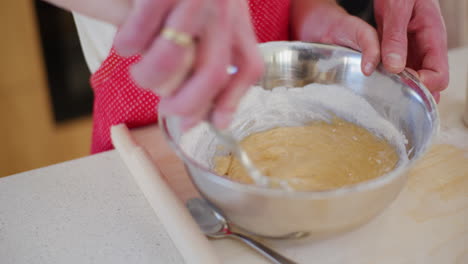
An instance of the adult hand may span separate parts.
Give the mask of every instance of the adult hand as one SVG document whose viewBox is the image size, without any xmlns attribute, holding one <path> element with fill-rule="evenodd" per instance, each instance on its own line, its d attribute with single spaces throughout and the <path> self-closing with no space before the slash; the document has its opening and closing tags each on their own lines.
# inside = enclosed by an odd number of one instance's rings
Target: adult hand
<svg viewBox="0 0 468 264">
<path fill-rule="evenodd" d="M 427 87 L 432 93 L 437 101 L 439 100 L 440 92 L 448 86 L 449 79 L 448 66 L 447 41 L 445 25 L 441 13 L 439 4 L 437 0 L 374 0 L 375 15 L 379 33 L 382 41 L 381 46 L 382 59 L 384 67 L 389 71 L 393 73 L 401 72 L 406 66 L 416 71 L 419 78 Z"/>
<path fill-rule="evenodd" d="M 246 1 L 228 0 L 134 0 L 130 14 L 116 35 L 114 45 L 118 53 L 125 56 L 141 53 L 143 59 L 131 69 L 133 79 L 141 86 L 150 89 L 162 96 L 158 110 L 165 114 L 182 116 L 182 126 L 186 129 L 207 118 L 208 113 L 214 114 L 210 118 L 217 127 L 224 128 L 229 124 L 233 113 L 241 97 L 246 91 L 261 75 L 263 66 L 250 20 Z M 193 40 L 193 43 L 178 43 L 160 33 L 167 29 L 178 35 Z M 240 70 L 232 76 L 227 73 L 228 65 L 235 65 Z"/>
<path fill-rule="evenodd" d="M 361 68 L 364 74 L 369 75 L 373 72 L 380 61 L 379 39 L 376 30 L 364 21 L 354 16 L 349 15 L 344 9 L 338 6 L 334 0 L 317 0 L 313 1 L 307 0 L 293 0 L 292 20 L 294 37 L 302 41 L 317 42 L 346 46 L 361 51 L 363 55 L 362 59 Z"/>
</svg>

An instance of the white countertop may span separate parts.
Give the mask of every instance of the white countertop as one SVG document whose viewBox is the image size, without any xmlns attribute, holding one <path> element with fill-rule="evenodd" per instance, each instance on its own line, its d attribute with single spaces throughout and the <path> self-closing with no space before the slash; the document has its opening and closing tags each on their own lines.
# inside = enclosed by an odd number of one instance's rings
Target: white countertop
<svg viewBox="0 0 468 264">
<path fill-rule="evenodd" d="M 104 153 L 0 179 L 0 263 L 142 263 L 183 263 L 181 258 L 177 254 L 173 245 L 127 169 L 115 150 Z"/>
<path fill-rule="evenodd" d="M 183 262 L 167 234 L 115 150 L 104 153 L 2 178 L 0 178 L 0 263 L 122 263 L 147 263 L 182 264 Z M 468 48 L 455 50 L 450 52 L 451 84 L 448 90 L 442 94 L 442 100 L 439 107 L 442 119 L 442 127 L 440 143 L 468 147 L 468 132 L 461 124 L 461 114 L 465 99 L 466 84 L 468 72 Z M 220 252 L 223 256 L 246 253 L 246 249 L 236 244 L 238 248 L 233 251 Z M 252 263 L 265 263 L 255 256 Z M 333 254 L 327 263 L 342 263 L 333 261 Z M 223 251 L 218 243 L 217 249 Z M 395 261 L 391 263 L 408 263 Z M 468 243 L 466 239 L 460 243 Z"/>
</svg>

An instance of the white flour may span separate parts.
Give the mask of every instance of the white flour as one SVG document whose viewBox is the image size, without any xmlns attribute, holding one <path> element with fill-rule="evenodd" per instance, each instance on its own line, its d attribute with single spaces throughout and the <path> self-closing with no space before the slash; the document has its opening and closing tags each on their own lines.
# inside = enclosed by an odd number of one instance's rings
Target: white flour
<svg viewBox="0 0 468 264">
<path fill-rule="evenodd" d="M 230 128 L 233 135 L 239 141 L 252 133 L 263 131 L 282 126 L 301 126 L 315 120 L 330 121 L 334 115 L 366 128 L 377 136 L 386 140 L 396 148 L 400 155 L 399 166 L 405 165 L 408 161 L 405 149 L 406 139 L 392 124 L 380 116 L 366 100 L 348 89 L 334 85 L 326 85 L 313 84 L 300 88 L 290 88 L 278 87 L 271 91 L 265 90 L 260 87 L 253 87 L 242 99 Z M 228 155 L 228 150 L 219 148 L 220 143 L 205 124 L 200 124 L 182 136 L 180 143 L 183 150 L 194 159 L 203 165 L 213 168 L 213 157 L 217 155 Z"/>
</svg>

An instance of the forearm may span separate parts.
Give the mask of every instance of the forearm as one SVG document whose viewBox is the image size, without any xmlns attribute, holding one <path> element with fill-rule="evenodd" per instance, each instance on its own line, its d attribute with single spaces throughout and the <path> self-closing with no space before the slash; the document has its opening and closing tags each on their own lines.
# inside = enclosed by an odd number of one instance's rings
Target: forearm
<svg viewBox="0 0 468 264">
<path fill-rule="evenodd" d="M 97 19 L 103 21 L 116 25 L 122 24 L 130 10 L 131 5 L 130 0 L 43 0 L 45 1 L 62 8 L 71 11 L 75 12 Z"/>
</svg>

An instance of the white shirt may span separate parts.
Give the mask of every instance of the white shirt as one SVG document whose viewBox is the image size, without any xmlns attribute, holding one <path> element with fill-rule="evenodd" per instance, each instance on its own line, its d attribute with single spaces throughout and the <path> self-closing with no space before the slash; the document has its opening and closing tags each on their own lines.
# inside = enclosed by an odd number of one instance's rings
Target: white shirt
<svg viewBox="0 0 468 264">
<path fill-rule="evenodd" d="M 97 70 L 108 55 L 113 42 L 114 37 L 117 31 L 116 27 L 110 24 L 103 22 L 75 13 L 73 13 L 74 18 L 83 52 L 87 64 L 92 74 Z"/>
</svg>

